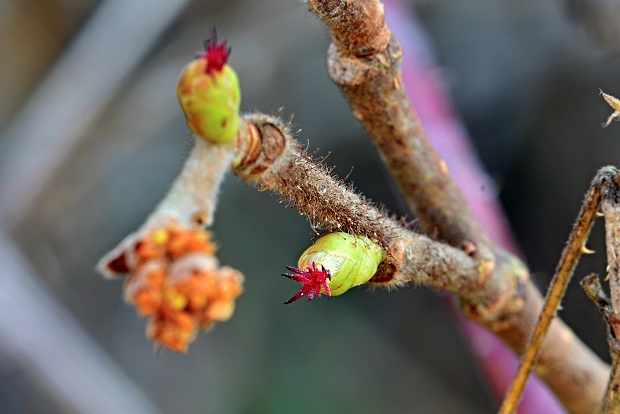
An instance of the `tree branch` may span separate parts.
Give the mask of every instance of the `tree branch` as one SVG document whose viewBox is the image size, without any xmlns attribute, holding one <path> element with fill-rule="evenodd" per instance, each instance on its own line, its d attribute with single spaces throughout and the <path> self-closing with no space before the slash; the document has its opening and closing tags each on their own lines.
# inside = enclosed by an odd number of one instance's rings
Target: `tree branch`
<svg viewBox="0 0 620 414">
<path fill-rule="evenodd" d="M 461 296 L 465 313 L 472 319 L 486 326 L 518 353 L 522 353 L 542 307 L 542 297 L 530 281 L 527 269 L 517 258 L 492 245 L 471 212 L 464 199 L 450 178 L 446 164 L 433 150 L 402 88 L 400 73 L 401 48 L 393 35 L 386 49 L 368 55 L 359 45 L 365 37 L 356 34 L 378 32 L 383 25 L 383 10 L 377 0 L 353 0 L 345 2 L 334 0 L 310 0 L 310 8 L 322 18 L 330 29 L 334 40 L 328 51 L 328 68 L 330 75 L 350 103 L 354 116 L 361 122 L 402 191 L 407 202 L 427 234 L 469 252 L 485 268 L 495 268 L 495 272 L 483 272 L 479 284 L 479 294 L 474 300 Z M 550 325 L 549 338 L 543 345 L 537 371 L 572 412 L 592 412 L 598 405 L 604 389 L 605 365 L 577 339 L 567 326 L 557 319 Z M 590 368 L 583 371 L 575 362 L 575 357 L 591 361 Z M 592 385 L 586 389 L 575 374 L 575 370 L 587 377 Z M 351 45 L 343 45 L 343 39 L 350 39 Z"/>
<path fill-rule="evenodd" d="M 392 35 L 385 48 L 377 51 L 371 55 L 367 54 L 352 53 L 353 47 L 366 39 L 358 33 L 377 32 L 384 24 L 383 9 L 376 0 L 349 1 L 339 7 L 334 6 L 343 2 L 333 0 L 325 1 L 310 0 L 311 6 L 331 29 L 334 40 L 328 51 L 328 69 L 330 76 L 350 103 L 353 115 L 359 120 L 379 151 L 381 157 L 400 188 L 405 199 L 427 234 L 458 247 L 468 242 L 486 242 L 486 237 L 449 174 L 447 165 L 435 152 L 410 103 L 402 84 L 400 69 L 402 51 L 398 40 Z M 349 39 L 350 45 L 342 45 L 342 39 Z M 367 13 L 358 13 L 357 9 L 365 9 Z M 327 20 L 325 10 L 331 10 Z M 371 10 L 374 15 L 366 19 Z M 342 24 L 333 24 L 334 19 Z M 340 20 L 334 15 L 339 12 Z M 356 49 L 365 49 L 358 45 Z"/>
<path fill-rule="evenodd" d="M 272 191 L 281 195 L 284 201 L 292 205 L 308 218 L 315 228 L 323 228 L 329 232 L 342 231 L 371 238 L 386 250 L 387 257 L 370 283 L 391 286 L 397 286 L 412 282 L 460 294 L 473 300 L 479 293 L 480 272 L 489 271 L 481 267 L 465 252 L 403 228 L 401 223 L 387 216 L 384 211 L 354 192 L 341 181 L 332 176 L 324 165 L 314 162 L 293 138 L 291 133 L 283 122 L 277 118 L 261 114 L 246 115 L 246 128 L 242 128 L 236 143 L 242 154 L 240 162 L 233 169 L 234 173 L 245 180 L 259 185 L 259 189 Z"/>
<path fill-rule="evenodd" d="M 389 287 L 411 282 L 450 292 L 459 296 L 468 315 L 494 332 L 512 348 L 522 352 L 542 307 L 542 297 L 529 280 L 527 270 L 520 261 L 512 256 L 500 253 L 495 268 L 463 251 L 407 230 L 380 210 L 330 175 L 326 167 L 313 162 L 293 139 L 285 124 L 276 118 L 258 114 L 246 116 L 247 123 L 240 132 L 236 144 L 240 152 L 238 164 L 232 170 L 243 179 L 258 184 L 260 189 L 276 192 L 308 218 L 314 227 L 322 227 L 329 231 L 342 231 L 366 236 L 376 241 L 386 250 L 387 258 L 370 283 Z M 587 413 L 597 407 L 603 392 L 608 369 L 562 322 L 556 319 L 552 324 L 537 368 L 540 375 L 562 399 L 572 412 Z"/>
</svg>

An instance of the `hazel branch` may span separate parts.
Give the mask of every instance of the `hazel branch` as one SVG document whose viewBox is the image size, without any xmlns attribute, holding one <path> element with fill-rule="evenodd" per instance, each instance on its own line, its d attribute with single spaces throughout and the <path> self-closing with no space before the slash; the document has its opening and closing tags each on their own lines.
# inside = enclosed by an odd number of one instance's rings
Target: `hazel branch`
<svg viewBox="0 0 620 414">
<path fill-rule="evenodd" d="M 481 273 L 479 294 L 473 301 L 461 296 L 465 313 L 472 319 L 486 326 L 518 353 L 522 353 L 542 307 L 542 297 L 530 281 L 527 269 L 517 258 L 492 245 L 449 175 L 447 165 L 434 151 L 402 87 L 400 68 L 402 49 L 393 34 L 383 50 L 374 47 L 375 53 L 367 53 L 362 45 L 366 38 L 363 33 L 384 32 L 383 8 L 378 0 L 309 0 L 310 9 L 318 14 L 330 29 L 334 40 L 328 51 L 328 69 L 330 76 L 350 103 L 353 115 L 360 121 L 377 148 L 383 161 L 399 186 L 412 211 L 427 234 L 470 252 L 482 268 L 495 270 Z M 538 372 L 571 412 L 591 412 L 596 409 L 604 388 L 605 366 L 588 348 L 583 345 L 561 321 L 555 319 L 549 330 L 549 340 L 543 344 Z M 584 388 L 574 373 L 584 374 L 592 385 Z M 582 370 L 575 360 L 592 362 L 591 369 Z"/>
<path fill-rule="evenodd" d="M 242 292 L 243 277 L 241 273 L 227 266 L 220 267 L 215 255 L 215 245 L 210 241 L 211 236 L 203 227 L 211 223 L 221 182 L 235 155 L 234 145 L 215 144 L 199 138 L 186 161 L 183 169 L 167 194 L 140 229 L 126 237 L 120 244 L 100 260 L 97 268 L 108 277 L 127 275 L 124 288 L 126 301 L 136 306 L 139 315 L 150 318 L 146 333 L 154 342 L 176 352 L 184 352 L 197 333 L 198 329 L 208 329 L 217 321 L 226 321 L 232 316 L 235 300 Z"/>
<path fill-rule="evenodd" d="M 353 115 L 358 119 L 377 148 L 381 157 L 401 191 L 410 208 L 419 221 L 426 234 L 445 241 L 452 246 L 460 247 L 469 242 L 487 242 L 486 237 L 449 174 L 447 164 L 434 151 L 419 120 L 410 103 L 403 86 L 400 72 L 402 52 L 399 42 L 388 30 L 384 18 L 383 6 L 376 0 L 359 0 L 343 2 L 336 0 L 310 0 L 310 9 L 318 14 L 330 29 L 334 41 L 329 47 L 327 61 L 329 75 L 349 102 Z M 366 33 L 382 33 L 382 37 L 390 40 L 377 43 L 367 38 Z"/>
<path fill-rule="evenodd" d="M 128 275 L 124 288 L 126 301 L 135 305 L 140 316 L 150 317 L 146 334 L 156 343 L 176 352 L 184 352 L 199 329 L 209 329 L 215 321 L 225 321 L 231 317 L 235 306 L 235 300 L 242 292 L 243 277 L 240 272 L 226 266 L 220 267 L 215 255 L 215 245 L 210 241 L 211 235 L 204 228 L 212 223 L 219 189 L 225 173 L 236 155 L 236 148 L 232 142 L 238 134 L 241 121 L 239 113 L 240 93 L 236 72 L 227 64 L 230 50 L 225 41 L 219 42 L 214 28 L 212 36 L 205 44 L 205 52 L 200 54 L 183 69 L 177 88 L 177 94 L 189 128 L 195 135 L 195 144 L 181 172 L 165 197 L 139 230 L 127 237 L 98 263 L 99 270 L 107 276 Z"/>
<path fill-rule="evenodd" d="M 258 114 L 246 115 L 247 127 L 242 129 L 235 143 L 240 150 L 239 161 L 232 171 L 246 181 L 257 183 L 260 189 L 272 191 L 281 195 L 284 202 L 290 203 L 309 219 L 314 227 L 322 227 L 329 231 L 343 231 L 368 237 L 380 244 L 386 250 L 386 258 L 369 283 L 389 287 L 411 282 L 454 293 L 461 299 L 468 316 L 486 326 L 514 349 L 522 351 L 542 307 L 541 295 L 529 280 L 527 270 L 519 260 L 509 255 L 499 254 L 497 262 L 485 262 L 461 250 L 404 229 L 400 224 L 330 175 L 326 167 L 316 163 L 300 148 L 283 122 L 276 118 Z M 574 412 L 592 412 L 593 407 L 597 407 L 604 389 L 608 368 L 558 319 L 552 322 L 548 341 L 538 365 L 538 372 Z M 492 271 L 504 277 L 488 276 Z"/>
<path fill-rule="evenodd" d="M 241 154 L 238 162 L 233 168 L 233 172 L 244 180 L 257 184 L 260 190 L 268 190 L 281 195 L 283 201 L 289 203 L 306 216 L 315 228 L 323 228 L 329 232 L 338 231 L 369 237 L 386 250 L 386 258 L 370 283 L 383 285 L 388 287 L 413 282 L 460 294 L 464 297 L 473 299 L 481 292 L 478 283 L 481 271 L 485 271 L 465 252 L 403 228 L 400 222 L 388 217 L 386 213 L 334 177 L 324 165 L 316 162 L 304 151 L 283 122 L 277 118 L 261 114 L 245 115 L 247 128 L 242 128 L 236 142 Z"/>
<path fill-rule="evenodd" d="M 158 228 L 168 226 L 172 224 L 190 229 L 199 229 L 212 223 L 218 192 L 225 173 L 233 160 L 235 148 L 231 145 L 225 145 L 215 144 L 202 139 L 196 139 L 195 144 L 186 161 L 182 170 L 175 180 L 167 194 L 161 201 L 137 231 L 129 235 L 112 250 L 101 259 L 97 267 L 106 277 L 114 277 L 126 274 L 139 261 L 134 256 L 135 247 L 146 234 L 151 232 Z"/>
</svg>

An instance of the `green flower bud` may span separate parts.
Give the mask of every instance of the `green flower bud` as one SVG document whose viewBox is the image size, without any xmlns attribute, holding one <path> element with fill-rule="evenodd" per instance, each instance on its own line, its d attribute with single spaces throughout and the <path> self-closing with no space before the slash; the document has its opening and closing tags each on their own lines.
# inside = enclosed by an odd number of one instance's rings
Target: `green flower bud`
<svg viewBox="0 0 620 414">
<path fill-rule="evenodd" d="M 343 232 L 337 232 L 328 234 L 320 238 L 309 248 L 303 253 L 298 262 L 298 268 L 288 267 L 293 273 L 283 275 L 303 284 L 302 289 L 286 303 L 291 303 L 306 295 L 309 302 L 315 296 L 320 297 L 321 293 L 335 296 L 340 295 L 351 288 L 368 282 L 376 272 L 384 256 L 383 249 L 367 237 L 351 235 Z"/>
<path fill-rule="evenodd" d="M 238 79 L 234 70 L 226 63 L 230 53 L 225 41 L 218 45 L 215 29 L 212 38 L 206 42 L 206 52 L 198 56 L 196 60 L 189 63 L 182 71 L 177 90 L 178 98 L 183 109 L 188 127 L 195 135 L 216 143 L 222 144 L 231 142 L 237 136 L 240 121 L 239 110 L 241 96 Z"/>
</svg>

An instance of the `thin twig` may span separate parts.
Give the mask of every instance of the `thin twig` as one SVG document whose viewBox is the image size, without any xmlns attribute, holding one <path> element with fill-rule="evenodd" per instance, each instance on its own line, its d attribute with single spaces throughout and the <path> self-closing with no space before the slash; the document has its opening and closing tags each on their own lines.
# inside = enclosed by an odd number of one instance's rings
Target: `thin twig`
<svg viewBox="0 0 620 414">
<path fill-rule="evenodd" d="M 601 208 L 605 218 L 605 223 L 608 270 L 606 280 L 609 280 L 610 290 L 611 308 L 604 314 L 608 327 L 608 341 L 612 363 L 612 369 L 600 413 L 605 414 L 616 413 L 620 411 L 620 343 L 619 339 L 620 333 L 620 319 L 617 314 L 620 310 L 620 265 L 618 261 L 620 254 L 620 176 L 616 175 L 603 183 L 601 190 L 603 199 Z"/>
<path fill-rule="evenodd" d="M 618 262 L 620 243 L 620 175 L 617 170 L 608 167 L 609 172 L 601 180 L 601 210 L 605 218 L 606 242 L 607 249 L 608 269 L 607 279 L 610 281 L 610 293 L 611 305 L 616 312 L 620 312 L 620 266 Z"/>
<path fill-rule="evenodd" d="M 601 198 L 601 186 L 617 175 L 617 170 L 612 167 L 603 167 L 596 175 L 587 194 L 566 246 L 563 252 L 555 274 L 550 285 L 542 312 L 521 361 L 518 371 L 499 412 L 503 414 L 513 413 L 516 409 L 530 372 L 540 353 L 545 336 L 559 306 L 567 286 L 573 274 L 581 255 L 587 252 L 585 244 L 597 214 Z"/>
<path fill-rule="evenodd" d="M 582 280 L 580 284 L 590 299 L 595 303 L 607 326 L 607 338 L 612 358 L 612 368 L 609 378 L 608 386 L 599 411 L 600 414 L 612 414 L 620 411 L 620 403 L 618 393 L 618 384 L 620 384 L 620 341 L 617 339 L 620 334 L 620 319 L 617 315 L 601 286 L 598 275 L 591 274 Z"/>
</svg>

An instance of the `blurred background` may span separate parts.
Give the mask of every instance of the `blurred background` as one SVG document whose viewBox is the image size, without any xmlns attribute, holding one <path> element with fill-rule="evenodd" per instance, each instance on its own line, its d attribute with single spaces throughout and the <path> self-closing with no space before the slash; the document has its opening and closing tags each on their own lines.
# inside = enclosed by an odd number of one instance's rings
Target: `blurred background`
<svg viewBox="0 0 620 414">
<path fill-rule="evenodd" d="M 191 146 L 191 138 L 176 100 L 176 82 L 182 67 L 198 53 L 213 24 L 232 46 L 231 62 L 241 81 L 244 111 L 294 113 L 300 140 L 326 156 L 339 175 L 348 177 L 362 193 L 401 216 L 407 213 L 372 147 L 325 71 L 325 57 L 330 36 L 302 1 L 290 0 L 102 0 L 0 0 L 0 223 L 4 229 L 0 242 L 0 413 L 132 412 L 193 413 L 447 413 L 493 413 L 497 408 L 441 295 L 424 288 L 407 288 L 391 292 L 356 289 L 341 297 L 283 306 L 299 286 L 279 276 L 311 242 L 312 232 L 306 221 L 271 195 L 257 192 L 231 175 L 224 184 L 213 229 L 221 261 L 242 271 L 247 280 L 233 319 L 199 335 L 185 356 L 155 351 L 144 335 L 145 323 L 122 299 L 122 280 L 105 280 L 93 270 L 98 259 L 141 223 L 169 187 Z M 620 125 L 599 127 L 611 113 L 597 89 L 620 97 L 619 63 L 610 45 L 602 46 L 583 27 L 584 10 L 577 1 L 539 0 L 419 0 L 408 3 L 419 15 L 443 78 L 501 198 L 525 258 L 539 287 L 547 286 L 589 183 L 598 168 L 620 159 Z M 575 281 L 568 290 L 561 316 L 589 346 L 608 361 L 603 323 Z M 589 247 L 600 253 L 583 259 L 576 280 L 592 271 L 605 272 L 602 224 L 597 224 Z"/>
</svg>

